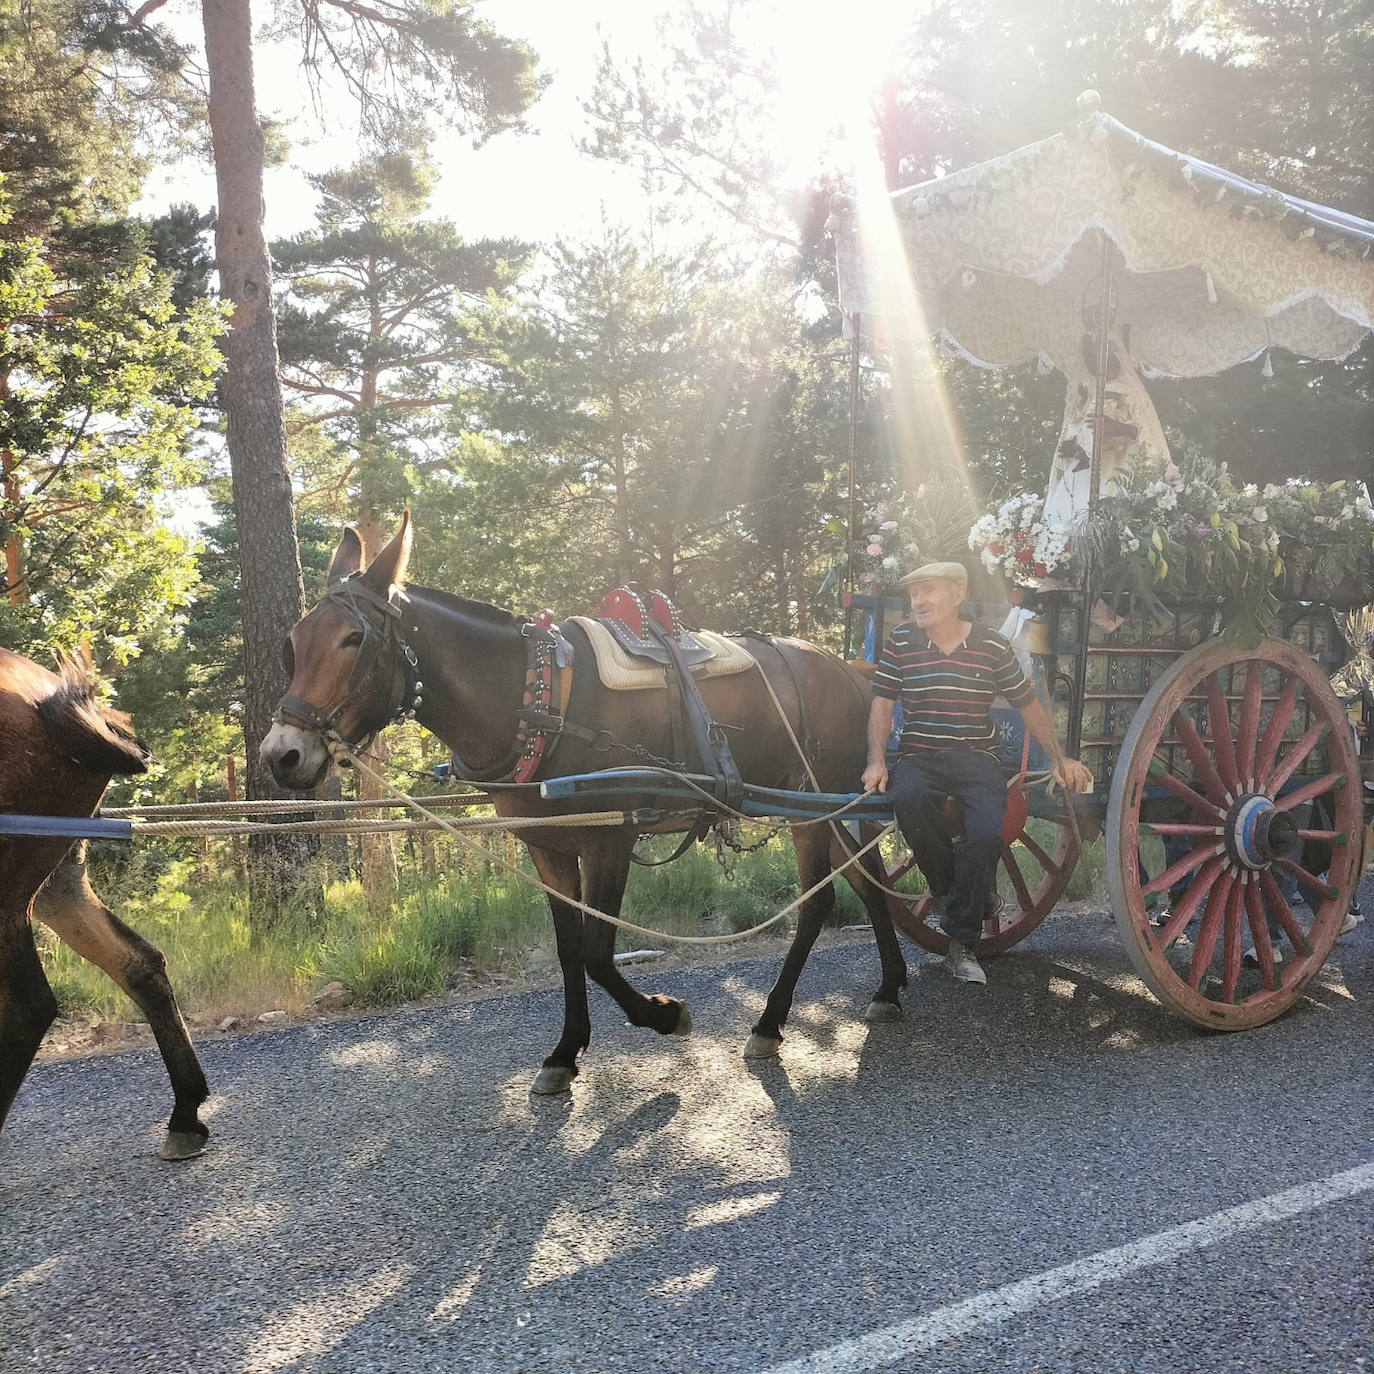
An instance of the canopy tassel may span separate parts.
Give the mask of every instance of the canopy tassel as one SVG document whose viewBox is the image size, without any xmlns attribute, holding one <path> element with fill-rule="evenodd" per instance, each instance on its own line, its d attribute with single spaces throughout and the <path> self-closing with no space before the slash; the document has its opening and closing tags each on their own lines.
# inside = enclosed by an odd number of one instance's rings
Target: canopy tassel
<svg viewBox="0 0 1374 1374">
<path fill-rule="evenodd" d="M 1266 344 L 1262 369 L 1262 376 L 1267 379 L 1271 379 L 1274 375 L 1272 360 L 1272 340 L 1268 319 L 1265 320 Z"/>
<path fill-rule="evenodd" d="M 1209 268 L 1204 265 L 1204 275 L 1208 305 L 1215 306 L 1218 302 L 1218 298 L 1212 275 Z"/>
</svg>

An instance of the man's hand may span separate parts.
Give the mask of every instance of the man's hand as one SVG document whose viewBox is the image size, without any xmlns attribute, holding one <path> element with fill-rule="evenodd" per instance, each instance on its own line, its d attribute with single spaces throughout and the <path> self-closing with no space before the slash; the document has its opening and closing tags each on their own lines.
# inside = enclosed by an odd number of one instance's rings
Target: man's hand
<svg viewBox="0 0 1374 1374">
<path fill-rule="evenodd" d="M 1082 793 L 1092 790 L 1093 778 L 1091 771 L 1080 762 L 1066 757 L 1051 764 L 1051 774 L 1055 782 L 1066 791 L 1072 793 Z"/>
<path fill-rule="evenodd" d="M 886 793 L 888 778 L 888 771 L 884 762 L 869 763 L 862 776 L 862 786 L 865 791 L 875 790 L 880 793 Z"/>
</svg>

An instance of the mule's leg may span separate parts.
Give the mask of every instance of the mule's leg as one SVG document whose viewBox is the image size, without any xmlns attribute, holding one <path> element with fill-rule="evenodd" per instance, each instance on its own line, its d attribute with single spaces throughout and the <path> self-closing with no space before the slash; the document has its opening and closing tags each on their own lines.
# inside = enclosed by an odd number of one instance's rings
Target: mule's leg
<svg viewBox="0 0 1374 1374">
<path fill-rule="evenodd" d="M 764 1011 L 752 1031 L 744 1050 L 745 1058 L 765 1058 L 778 1054 L 782 1040 L 782 1029 L 791 1007 L 798 979 L 822 926 L 834 907 L 835 894 L 833 882 L 825 885 L 802 904 L 793 941 L 778 977 L 769 995 Z M 814 826 L 794 826 L 792 833 L 802 891 L 806 891 L 820 881 L 829 870 L 829 834 Z"/>
<path fill-rule="evenodd" d="M 565 1008 L 563 1031 L 558 1044 L 545 1060 L 531 1087 L 535 1094 L 550 1095 L 568 1091 L 578 1071 L 577 1057 L 590 1043 L 590 1024 L 583 957 L 584 919 L 582 912 L 553 897 L 549 897 L 564 988 Z M 541 879 L 546 885 L 576 900 L 581 900 L 581 880 L 576 856 L 528 846 L 530 856 Z"/>
<path fill-rule="evenodd" d="M 167 964 L 161 951 L 115 918 L 89 885 L 83 860 L 74 852 L 57 869 L 35 898 L 33 913 L 79 954 L 99 967 L 141 1008 L 155 1036 L 174 1091 L 174 1107 L 159 1156 L 166 1160 L 188 1159 L 202 1153 L 209 1134 L 197 1111 L 208 1095 L 208 1087 L 165 970 Z"/>
<path fill-rule="evenodd" d="M 865 874 L 880 884 L 885 877 L 875 851 L 871 851 L 844 870 L 844 876 L 863 903 L 873 928 L 880 958 L 882 980 L 864 1017 L 872 1023 L 897 1019 L 901 1013 L 899 993 L 907 984 L 907 969 L 884 893 L 865 878 Z M 835 867 L 844 862 L 857 846 L 842 829 L 838 837 L 827 827 L 826 832 L 830 837 L 830 858 Z"/>
<path fill-rule="evenodd" d="M 0 1130 L 47 1029 L 58 1013 L 58 1005 L 43 971 L 28 921 L 27 896 L 22 909 L 9 902 L 0 907 Z"/>
<path fill-rule="evenodd" d="M 797 918 L 797 930 L 764 1010 L 745 1044 L 745 1059 L 766 1059 L 782 1048 L 782 1032 L 802 970 L 826 920 L 835 906 L 835 887 L 832 881 L 803 902 Z M 882 983 L 865 1013 L 868 1021 L 890 1021 L 902 1012 L 897 996 L 907 981 L 907 970 L 889 918 L 884 931 L 882 918 L 873 919 L 882 963 Z M 830 870 L 830 827 L 794 826 L 790 837 L 797 852 L 797 873 L 802 892 L 816 885 Z M 882 916 L 889 915 L 884 906 Z"/>
<path fill-rule="evenodd" d="M 588 916 L 584 932 L 584 958 L 589 976 L 613 997 L 632 1025 L 648 1027 L 662 1034 L 688 1035 L 693 1027 L 690 1012 L 685 1002 L 661 994 L 647 995 L 640 993 L 624 978 L 614 961 L 616 927 Z M 583 858 L 588 904 L 613 916 L 619 916 L 630 864 L 628 847 L 602 845 L 585 850 Z"/>
</svg>

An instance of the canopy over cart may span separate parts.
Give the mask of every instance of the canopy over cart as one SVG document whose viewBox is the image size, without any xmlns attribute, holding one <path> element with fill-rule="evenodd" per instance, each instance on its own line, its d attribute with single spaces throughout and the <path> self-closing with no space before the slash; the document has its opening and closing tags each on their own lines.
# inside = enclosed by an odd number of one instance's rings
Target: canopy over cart
<svg viewBox="0 0 1374 1374">
<path fill-rule="evenodd" d="M 890 195 L 884 207 L 842 202 L 834 214 L 840 296 L 848 330 L 879 342 L 934 336 L 975 363 L 995 367 L 1047 361 L 1067 377 L 1063 425 L 1051 480 L 1051 502 L 1069 515 L 1087 507 L 1098 454 L 1104 484 L 1118 466 L 1140 459 L 1167 463 L 1168 446 L 1141 376 L 1195 377 L 1214 374 L 1280 347 L 1311 358 L 1338 359 L 1350 354 L 1374 325 L 1374 223 L 1281 193 L 1146 139 L 1098 110 L 1091 91 L 1079 99 L 1081 118 L 1059 135 Z"/>
</svg>

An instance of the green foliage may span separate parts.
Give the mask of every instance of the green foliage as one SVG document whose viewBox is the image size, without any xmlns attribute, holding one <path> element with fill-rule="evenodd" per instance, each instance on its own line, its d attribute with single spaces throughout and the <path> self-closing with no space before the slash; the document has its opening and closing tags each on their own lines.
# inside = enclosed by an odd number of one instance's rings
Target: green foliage
<svg viewBox="0 0 1374 1374">
<path fill-rule="evenodd" d="M 467 318 L 471 306 L 509 289 L 526 250 L 512 241 L 465 242 L 447 221 L 419 219 L 427 205 L 431 176 L 423 156 L 396 150 L 311 179 L 322 197 L 317 230 L 273 244 L 276 273 L 287 289 L 278 308 L 278 340 L 284 385 L 298 398 L 291 449 L 305 470 L 312 507 L 371 525 L 395 516 L 412 496 L 415 455 L 453 404 L 461 379 L 481 357 Z M 323 441 L 312 455 L 304 443 L 312 433 Z"/>
<path fill-rule="evenodd" d="M 220 311 L 203 301 L 178 317 L 169 275 L 156 272 L 148 255 L 130 241 L 114 256 L 75 273 L 73 259 L 54 264 L 41 240 L 9 240 L 0 253 L 0 300 L 7 326 L 0 338 L 0 383 L 6 394 L 0 425 L 7 479 L 0 519 L 0 536 L 21 576 L 2 615 L 5 638 L 14 647 L 91 638 L 99 662 L 124 662 L 156 639 L 175 633 L 194 578 L 190 544 L 161 525 L 161 494 L 194 478 L 199 470 L 188 454 L 188 440 L 197 422 L 192 403 L 211 394 L 219 361 Z"/>
<path fill-rule="evenodd" d="M 549 79 L 535 73 L 535 55 L 526 44 L 503 37 L 464 0 L 402 0 L 384 7 L 361 7 L 343 0 L 304 0 L 279 6 L 268 36 L 282 38 L 304 36 L 304 63 L 311 72 L 332 63 L 357 99 L 360 125 L 380 146 L 387 146 L 401 129 L 411 138 L 416 123 L 443 123 L 472 137 L 475 147 L 500 131 L 521 128 L 523 114 Z"/>
</svg>

